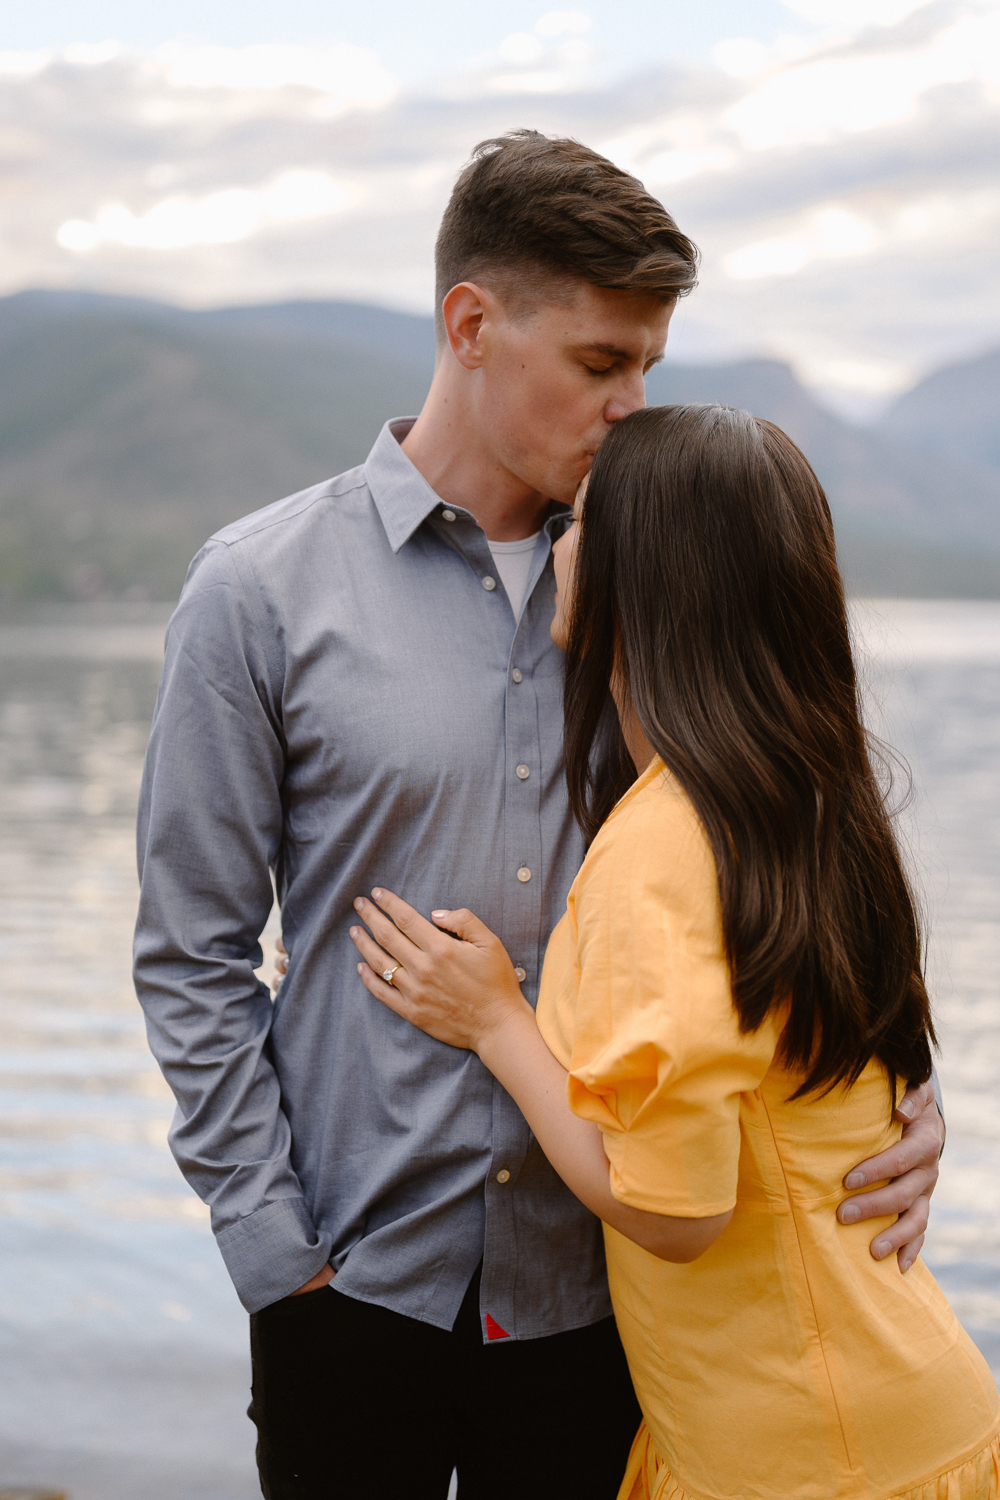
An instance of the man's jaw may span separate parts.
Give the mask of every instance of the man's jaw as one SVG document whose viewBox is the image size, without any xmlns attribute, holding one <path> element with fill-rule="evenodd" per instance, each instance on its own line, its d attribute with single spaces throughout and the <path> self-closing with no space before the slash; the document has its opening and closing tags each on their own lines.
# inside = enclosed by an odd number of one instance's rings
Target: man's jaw
<svg viewBox="0 0 1000 1500">
<path fill-rule="evenodd" d="M 522 474 L 522 483 L 535 485 L 534 494 L 541 498 L 572 506 L 581 482 L 589 474 L 596 450 L 588 450 L 575 461 L 563 460 L 546 475 L 537 474 L 533 480 Z"/>
</svg>

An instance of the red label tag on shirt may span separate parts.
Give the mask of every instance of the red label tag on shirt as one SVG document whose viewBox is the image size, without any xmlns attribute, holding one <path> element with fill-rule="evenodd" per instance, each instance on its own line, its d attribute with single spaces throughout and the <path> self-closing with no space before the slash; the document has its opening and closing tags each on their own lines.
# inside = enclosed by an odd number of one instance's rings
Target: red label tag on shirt
<svg viewBox="0 0 1000 1500">
<path fill-rule="evenodd" d="M 507 1333 L 492 1317 L 489 1313 L 486 1313 L 485 1318 L 486 1331 L 488 1340 L 501 1339 L 505 1339 L 509 1337 Z"/>
</svg>

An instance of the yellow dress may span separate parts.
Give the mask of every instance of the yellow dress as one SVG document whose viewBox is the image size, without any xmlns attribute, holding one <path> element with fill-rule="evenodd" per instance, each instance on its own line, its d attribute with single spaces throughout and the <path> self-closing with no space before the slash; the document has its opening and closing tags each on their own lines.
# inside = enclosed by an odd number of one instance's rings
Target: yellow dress
<svg viewBox="0 0 1000 1500">
<path fill-rule="evenodd" d="M 588 852 L 546 956 L 537 1015 L 544 1038 L 568 1071 L 571 1108 L 603 1130 L 615 1198 L 638 1209 L 697 1218 L 736 1209 L 728 1228 L 701 1258 L 686 1266 L 661 1261 L 607 1227 L 605 1237 L 614 1309 L 644 1418 L 618 1500 L 980 1500 L 1000 1496 L 1000 1399 L 989 1369 L 921 1260 L 902 1276 L 894 1256 L 877 1263 L 868 1252 L 879 1221 L 844 1227 L 834 1217 L 847 1170 L 897 1139 L 884 1072 L 873 1063 L 852 1089 L 789 1103 L 798 1081 L 779 1062 L 780 1013 L 753 1035 L 741 1035 L 730 995 L 713 856 L 690 802 L 657 758 L 619 803 Z"/>
</svg>

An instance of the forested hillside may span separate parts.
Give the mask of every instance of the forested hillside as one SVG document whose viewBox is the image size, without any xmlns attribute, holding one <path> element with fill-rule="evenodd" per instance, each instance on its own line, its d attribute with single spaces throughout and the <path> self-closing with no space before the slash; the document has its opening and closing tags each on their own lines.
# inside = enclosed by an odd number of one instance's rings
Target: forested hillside
<svg viewBox="0 0 1000 1500">
<path fill-rule="evenodd" d="M 32 292 L 0 300 L 0 599 L 8 608 L 37 599 L 113 597 L 175 598 L 190 558 L 211 531 L 249 510 L 361 462 L 386 416 L 418 411 L 434 364 L 431 319 L 331 301 L 193 312 L 150 302 L 85 294 Z M 723 400 L 777 421 L 800 443 L 829 491 L 848 580 L 858 592 L 974 596 L 1000 596 L 1000 470 L 994 467 L 1000 423 L 996 355 L 983 373 L 943 372 L 897 404 L 879 433 L 849 427 L 817 404 L 784 365 L 764 360 L 714 366 L 661 365 L 647 384 L 650 401 Z M 975 400 L 975 444 L 962 438 L 955 418 Z"/>
</svg>

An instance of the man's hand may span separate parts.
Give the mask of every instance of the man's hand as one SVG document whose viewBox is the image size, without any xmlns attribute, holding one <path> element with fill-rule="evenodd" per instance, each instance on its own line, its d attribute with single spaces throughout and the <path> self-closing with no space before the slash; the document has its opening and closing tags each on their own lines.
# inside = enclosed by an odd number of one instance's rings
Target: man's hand
<svg viewBox="0 0 1000 1500">
<path fill-rule="evenodd" d="M 896 1250 L 900 1271 L 907 1272 L 921 1249 L 929 1215 L 929 1199 L 938 1178 L 938 1161 L 945 1138 L 944 1123 L 938 1111 L 932 1085 L 930 1081 L 905 1093 L 893 1116 L 905 1124 L 898 1144 L 857 1166 L 844 1178 L 844 1187 L 850 1190 L 890 1179 L 886 1185 L 873 1191 L 857 1194 L 841 1203 L 836 1215 L 844 1225 L 894 1214 L 899 1216 L 894 1224 L 880 1233 L 870 1246 L 873 1257 L 880 1261 Z"/>
<path fill-rule="evenodd" d="M 275 972 L 271 980 L 271 992 L 276 995 L 279 988 L 288 970 L 289 960 L 282 936 L 280 935 L 276 938 L 274 964 Z"/>
<path fill-rule="evenodd" d="M 328 1262 L 318 1273 L 307 1282 L 289 1295 L 296 1296 L 311 1292 L 320 1289 L 328 1284 L 336 1276 L 332 1266 Z"/>
</svg>

